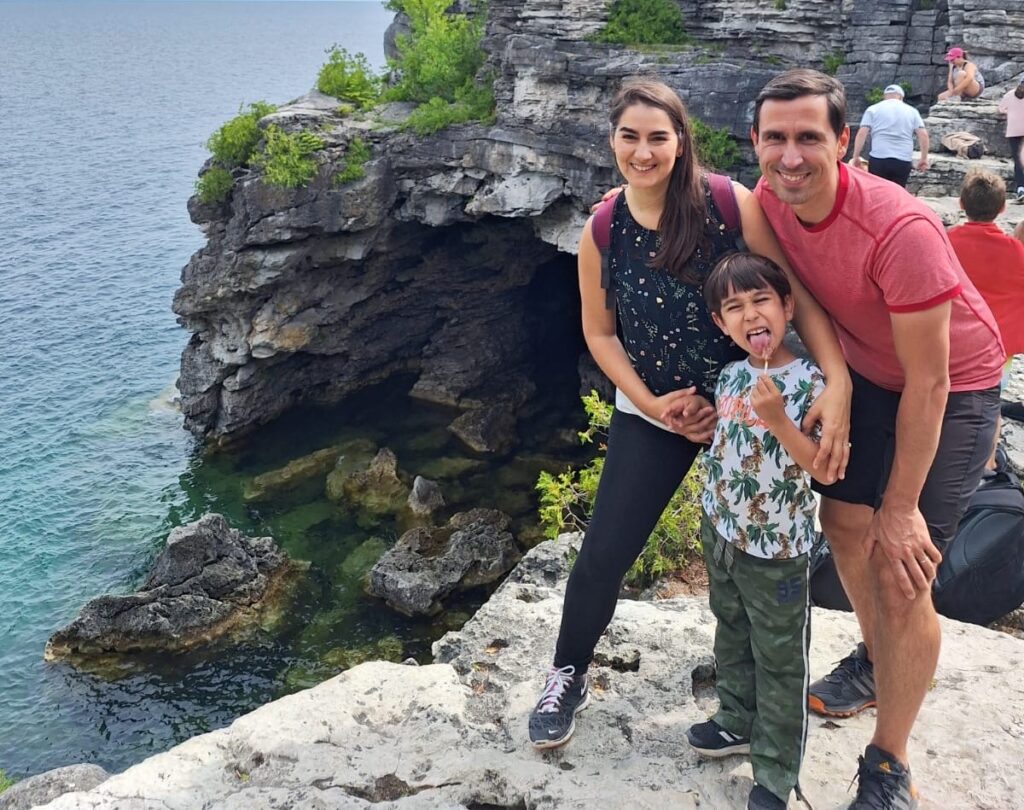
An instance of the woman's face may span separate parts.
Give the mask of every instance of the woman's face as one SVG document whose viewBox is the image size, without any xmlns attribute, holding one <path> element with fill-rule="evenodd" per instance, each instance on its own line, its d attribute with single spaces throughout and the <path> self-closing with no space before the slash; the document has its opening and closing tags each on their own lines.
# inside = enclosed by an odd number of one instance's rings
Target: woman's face
<svg viewBox="0 0 1024 810">
<path fill-rule="evenodd" d="M 961 68 L 965 65 L 967 60 L 963 57 L 959 57 L 952 60 L 952 64 L 954 67 Z"/>
<path fill-rule="evenodd" d="M 659 108 L 638 103 L 625 108 L 610 138 L 618 169 L 630 185 L 639 188 L 651 188 L 668 183 L 676 159 L 682 155 L 682 146 L 668 114 Z"/>
</svg>

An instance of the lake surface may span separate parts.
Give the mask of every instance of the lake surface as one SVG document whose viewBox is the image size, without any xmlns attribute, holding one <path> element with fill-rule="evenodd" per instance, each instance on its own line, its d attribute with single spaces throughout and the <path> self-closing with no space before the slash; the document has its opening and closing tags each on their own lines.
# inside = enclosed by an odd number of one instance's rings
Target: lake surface
<svg viewBox="0 0 1024 810">
<path fill-rule="evenodd" d="M 0 373 L 0 768 L 16 776 L 87 760 L 115 771 L 197 733 L 213 729 L 268 700 L 328 677 L 353 656 L 378 652 L 423 657 L 446 624 L 404 621 L 361 597 L 354 572 L 373 545 L 392 542 L 400 528 L 385 522 L 362 526 L 312 491 L 294 493 L 288 500 L 251 505 L 240 498 L 246 480 L 303 452 L 360 436 L 394 448 L 402 465 L 457 456 L 445 427 L 453 414 L 407 400 L 408 380 L 365 393 L 344 408 L 286 416 L 241 452 L 204 459 L 185 432 L 170 399 L 185 338 L 169 308 L 181 268 L 204 240 L 184 209 L 211 133 L 242 106 L 258 99 L 280 104 L 309 90 L 331 44 L 366 53 L 372 65 L 383 65 L 382 35 L 392 16 L 378 3 L 246 2 L 0 2 L 0 317 L 5 336 Z M 143 661 L 136 670 L 113 680 L 42 662 L 44 641 L 92 596 L 136 588 L 170 528 L 212 509 L 246 531 L 273 535 L 294 556 L 312 561 L 313 569 L 284 625 L 235 647 Z M 447 489 L 451 507 L 475 504 L 499 487 L 521 526 L 534 507 L 529 490 L 537 469 L 552 462 L 541 441 L 558 428 L 555 412 L 542 412 L 530 426 L 537 445 L 498 465 L 455 463 Z M 470 595 L 463 608 L 469 610 L 482 595 Z"/>
</svg>

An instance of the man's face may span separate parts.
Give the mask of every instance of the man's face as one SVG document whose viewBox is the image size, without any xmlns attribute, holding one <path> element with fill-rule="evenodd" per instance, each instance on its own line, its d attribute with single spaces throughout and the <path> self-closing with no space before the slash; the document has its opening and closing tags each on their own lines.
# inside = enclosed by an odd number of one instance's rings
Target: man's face
<svg viewBox="0 0 1024 810">
<path fill-rule="evenodd" d="M 838 162 L 845 154 L 850 134 L 847 127 L 838 139 L 829 124 L 827 102 L 824 96 L 807 96 L 791 100 L 768 99 L 761 106 L 758 133 L 751 134 L 763 176 L 778 198 L 794 208 L 795 213 L 805 222 L 814 223 L 825 219 L 831 211 L 838 186 Z"/>
</svg>

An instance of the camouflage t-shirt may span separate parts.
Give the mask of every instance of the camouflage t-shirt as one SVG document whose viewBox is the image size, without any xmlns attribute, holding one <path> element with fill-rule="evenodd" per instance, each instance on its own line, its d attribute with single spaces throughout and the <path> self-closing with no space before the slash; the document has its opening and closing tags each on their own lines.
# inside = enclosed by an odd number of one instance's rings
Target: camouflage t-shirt
<svg viewBox="0 0 1024 810">
<path fill-rule="evenodd" d="M 721 373 L 716 390 L 717 425 L 710 449 L 705 456 L 707 480 L 701 504 L 718 533 L 746 553 L 757 557 L 775 559 L 796 557 L 809 551 L 814 540 L 816 503 L 810 488 L 810 477 L 793 460 L 750 406 L 749 396 L 762 370 L 745 360 L 728 364 Z M 824 388 L 825 381 L 820 369 L 807 360 L 797 359 L 786 365 L 768 371 L 782 394 L 786 413 L 798 426 L 808 409 Z"/>
</svg>

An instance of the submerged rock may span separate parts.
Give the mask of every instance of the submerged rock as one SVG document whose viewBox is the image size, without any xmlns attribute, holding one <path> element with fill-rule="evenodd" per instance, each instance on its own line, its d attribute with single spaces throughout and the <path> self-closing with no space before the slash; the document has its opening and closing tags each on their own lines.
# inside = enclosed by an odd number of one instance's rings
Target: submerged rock
<svg viewBox="0 0 1024 810">
<path fill-rule="evenodd" d="M 244 488 L 243 497 L 246 502 L 267 500 L 293 490 L 312 479 L 325 476 L 334 468 L 338 458 L 342 451 L 340 447 L 328 447 L 289 462 L 285 467 L 256 476 Z"/>
<path fill-rule="evenodd" d="M 347 505 L 358 512 L 375 516 L 396 514 L 402 510 L 409 493 L 409 487 L 399 478 L 396 455 L 389 448 L 382 448 L 364 469 L 357 468 L 346 459 L 342 459 L 328 478 L 327 494 L 330 499 Z"/>
<path fill-rule="evenodd" d="M 481 453 L 503 454 L 511 449 L 517 442 L 515 414 L 507 407 L 499 405 L 470 410 L 455 419 L 449 428 L 456 437 L 472 450 Z"/>
<path fill-rule="evenodd" d="M 370 572 L 367 590 L 371 595 L 382 598 L 394 609 L 407 615 L 421 614 L 432 615 L 442 610 L 441 600 L 453 592 L 494 582 L 512 568 L 518 557 L 518 550 L 509 528 L 510 518 L 497 510 L 475 509 L 454 515 L 444 527 L 413 529 L 403 534 L 395 546 L 380 559 Z"/>
<path fill-rule="evenodd" d="M 206 514 L 198 521 L 173 529 L 140 591 L 127 595 L 103 595 L 88 602 L 74 621 L 51 636 L 43 653 L 46 660 L 70 659 L 74 664 L 91 656 L 149 651 L 181 651 L 206 643 L 229 632 L 240 630 L 261 622 L 285 597 L 289 585 L 304 565 L 292 562 L 270 537 L 252 538 L 230 527 L 222 515 Z"/>
<path fill-rule="evenodd" d="M 420 476 L 416 476 L 407 503 L 411 511 L 417 515 L 427 515 L 444 506 L 445 502 L 439 485 L 435 482 Z"/>
</svg>

